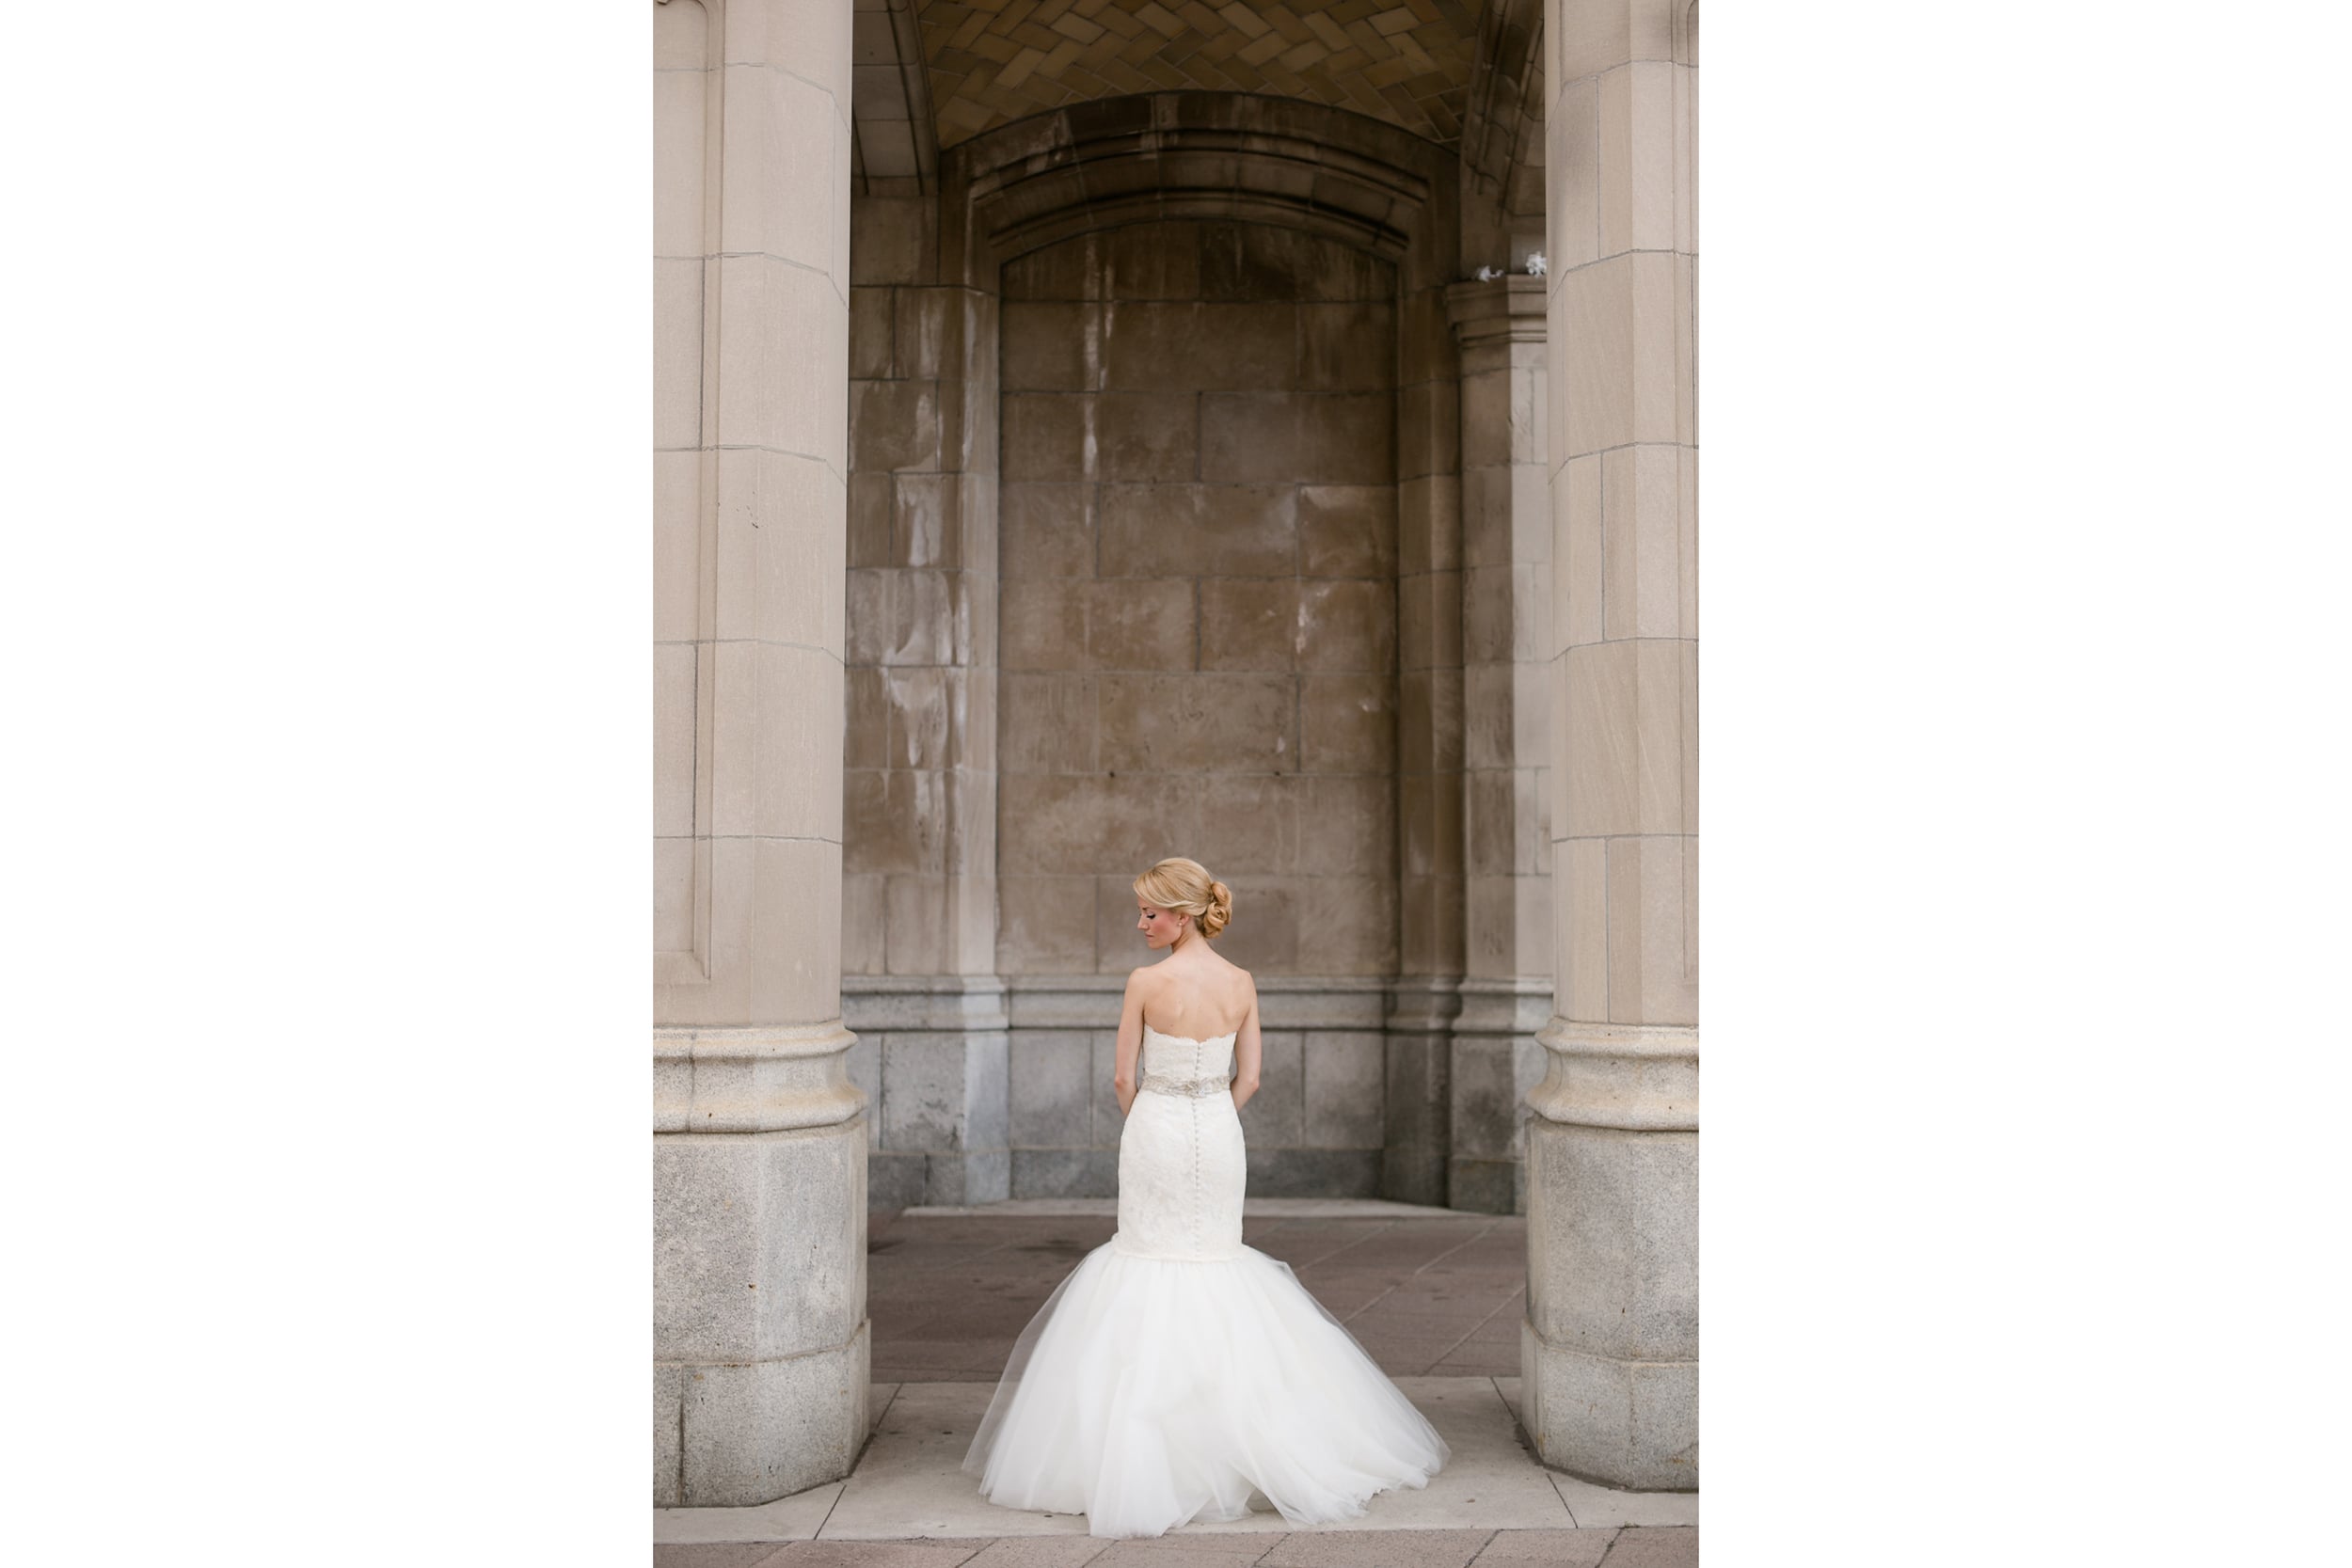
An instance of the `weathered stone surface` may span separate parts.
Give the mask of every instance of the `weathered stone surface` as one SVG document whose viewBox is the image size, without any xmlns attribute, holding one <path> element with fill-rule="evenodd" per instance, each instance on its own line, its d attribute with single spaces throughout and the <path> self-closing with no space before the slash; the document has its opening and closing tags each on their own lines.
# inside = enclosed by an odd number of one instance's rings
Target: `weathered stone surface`
<svg viewBox="0 0 2352 1568">
<path fill-rule="evenodd" d="M 1295 768 L 1297 754 L 1295 687 L 1288 678 L 1257 674 L 1206 673 L 1195 675 L 1105 675 L 1101 677 L 1099 716 L 1100 761 L 1114 773 L 1165 774 L 1224 771 L 1278 771 Z"/>
<path fill-rule="evenodd" d="M 1010 1140 L 1015 1148 L 1083 1148 L 1091 1142 L 1091 1044 L 1082 1032 L 1054 1030 L 1014 1031 L 1010 1037 Z"/>
<path fill-rule="evenodd" d="M 1199 400 L 1188 392 L 1122 391 L 1096 395 L 1085 434 L 1094 451 L 1093 472 L 1104 481 L 1134 483 L 1184 482 L 1199 478 Z M 1146 381 L 1145 386 L 1166 386 L 1167 382 Z"/>
<path fill-rule="evenodd" d="M 1194 670 L 1199 653 L 1195 584 L 1182 578 L 1144 578 L 1098 581 L 1086 585 L 1086 653 L 1088 668 L 1110 672 Z"/>
<path fill-rule="evenodd" d="M 1218 940 L 1219 948 L 1230 960 L 1261 975 L 1298 974 L 1299 921 L 1297 892 L 1290 879 L 1238 871 L 1225 879 L 1233 892 L 1235 907 L 1234 922 Z"/>
<path fill-rule="evenodd" d="M 1303 1037 L 1299 1032 L 1261 1028 L 1261 1086 L 1238 1113 L 1248 1148 L 1295 1147 L 1304 1144 L 1304 1104 Z"/>
<path fill-rule="evenodd" d="M 1371 878 L 1392 879 L 1396 862 L 1395 789 L 1392 779 L 1376 775 L 1312 775 L 1302 782 L 1305 793 L 1299 811 L 1299 865 L 1308 867 L 1348 866 Z"/>
<path fill-rule="evenodd" d="M 1003 573 L 1009 581 L 1051 577 L 1090 578 L 1094 573 L 1095 541 L 1092 511 L 1094 489 L 1086 483 L 1005 483 L 1000 490 Z"/>
<path fill-rule="evenodd" d="M 1460 1212 L 1504 1214 L 1520 1212 L 1521 1165 L 1518 1161 L 1454 1155 L 1447 1163 L 1446 1206 Z"/>
<path fill-rule="evenodd" d="M 1538 1116 L 1527 1126 L 1531 1290 L 1529 1315 L 1547 1342 L 1624 1361 L 1681 1362 L 1697 1358 L 1697 1134 L 1561 1125 Z"/>
<path fill-rule="evenodd" d="M 1296 571 L 1296 491 L 1289 485 L 1189 482 L 1161 485 L 1104 484 L 1099 493 L 1100 570 L 1104 577 L 1222 576 L 1288 577 Z"/>
<path fill-rule="evenodd" d="M 1252 1148 L 1248 1153 L 1248 1187 L 1250 1194 L 1266 1196 L 1309 1196 L 1365 1197 L 1378 1196 L 1382 1155 L 1378 1149 Z"/>
<path fill-rule="evenodd" d="M 896 1211 L 927 1203 L 930 1187 L 929 1157 L 920 1151 L 873 1150 L 868 1154 L 868 1211 Z"/>
<path fill-rule="evenodd" d="M 1501 1160 L 1512 1157 L 1518 1131 L 1520 1099 L 1514 1076 L 1512 1052 L 1507 1039 L 1490 1038 L 1456 1038 L 1452 1047 L 1453 1121 L 1450 1143 L 1456 1156 Z"/>
<path fill-rule="evenodd" d="M 1300 581 L 1288 578 L 1212 578 L 1200 582 L 1200 668 L 1222 671 L 1291 671 L 1296 667 L 1300 634 Z"/>
<path fill-rule="evenodd" d="M 1692 1490 L 1698 1481 L 1697 1362 L 1629 1361 L 1588 1354 L 1548 1341 L 1530 1325 L 1522 1325 L 1522 1364 L 1530 1434 L 1548 1462 L 1579 1475 L 1634 1489 Z"/>
<path fill-rule="evenodd" d="M 1040 874 L 1093 875 L 1097 866 L 1115 866 L 1122 883 L 1193 837 L 1193 800 L 1189 786 L 1175 790 L 1161 775 L 1123 773 L 1117 776 L 1006 775 L 1001 780 L 1000 872 L 1005 877 Z"/>
<path fill-rule="evenodd" d="M 661 1359 L 683 1362 L 761 1359 L 801 1354 L 845 1342 L 864 1315 L 865 1123 L 857 1121 L 793 1132 L 727 1135 L 674 1134 L 656 1139 L 654 1174 L 655 1253 L 654 1321 L 657 1354 Z"/>
<path fill-rule="evenodd" d="M 1008 393 L 1001 404 L 1001 475 L 1006 482 L 1093 480 L 1098 477 L 1089 465 L 1090 450 L 1087 427 L 1091 411 L 1091 402 L 1082 395 L 1056 393 Z"/>
<path fill-rule="evenodd" d="M 1397 564 L 1397 505 L 1395 489 L 1387 485 L 1310 485 L 1299 488 L 1296 504 L 1300 545 L 1299 570 L 1312 577 L 1386 578 L 1394 574 Z"/>
<path fill-rule="evenodd" d="M 1240 304 L 1204 303 L 1127 303 L 1105 310 L 1102 344 L 1106 386 L 1116 388 L 1140 388 L 1197 390 L 1286 388 L 1297 384 L 1298 329 L 1296 309 L 1285 302 Z"/>
<path fill-rule="evenodd" d="M 1095 967 L 1093 878 L 1087 876 L 1001 876 L 997 880 L 999 906 L 998 962 L 1005 971 L 1017 974 L 1089 973 Z"/>
<path fill-rule="evenodd" d="M 1384 772 L 1393 767 L 1396 754 L 1396 686 L 1392 681 L 1371 675 L 1316 675 L 1300 681 L 1301 735 L 1299 767 L 1310 772 Z"/>
<path fill-rule="evenodd" d="M 1036 579 L 1005 581 L 1000 590 L 1001 625 L 999 658 L 1004 671 L 1083 670 L 1087 663 L 1087 613 L 1093 585 L 1078 578 L 1048 578 Z"/>
<path fill-rule="evenodd" d="M 1296 880 L 1297 963 L 1305 973 L 1328 975 L 1396 974 L 1399 954 L 1397 942 L 1398 892 L 1394 880 L 1384 877 L 1314 876 Z"/>
<path fill-rule="evenodd" d="M 1015 1148 L 1011 1152 L 1011 1185 L 1013 1197 L 1115 1197 L 1117 1191 L 1117 1148 Z"/>
<path fill-rule="evenodd" d="M 666 1418 L 675 1430 L 680 1479 L 675 1500 L 677 1507 L 749 1506 L 846 1475 L 868 1429 L 869 1342 L 862 1321 L 853 1338 L 842 1346 L 788 1358 L 685 1366 L 678 1374 L 678 1403 L 673 1411 L 656 1410 L 657 1429 Z"/>
<path fill-rule="evenodd" d="M 1226 483 L 1301 482 L 1315 484 L 1359 485 L 1391 483 L 1396 476 L 1396 404 L 1389 393 L 1213 392 L 1202 395 L 1200 410 L 1200 472 L 1206 480 Z"/>
<path fill-rule="evenodd" d="M 884 1041 L 882 1056 L 882 1118 L 880 1146 L 894 1150 L 951 1150 L 968 1147 L 967 1092 L 975 1076 L 985 1071 L 974 1061 L 974 1036 L 908 1031 L 891 1033 Z"/>
<path fill-rule="evenodd" d="M 1295 775 L 1232 774 L 1200 781 L 1195 857 L 1211 866 L 1261 868 L 1268 872 L 1287 872 L 1295 869 L 1299 841 L 1298 801 L 1305 797 L 1310 782 Z"/>
<path fill-rule="evenodd" d="M 1299 583 L 1295 650 L 1300 669 L 1387 673 L 1395 667 L 1396 604 L 1391 585 L 1379 581 L 1309 579 Z"/>
<path fill-rule="evenodd" d="M 1305 1120 L 1305 1142 L 1309 1147 L 1349 1148 L 1380 1148 L 1384 1142 L 1385 1041 L 1377 1033 L 1308 1031 L 1303 1041 Z"/>
</svg>

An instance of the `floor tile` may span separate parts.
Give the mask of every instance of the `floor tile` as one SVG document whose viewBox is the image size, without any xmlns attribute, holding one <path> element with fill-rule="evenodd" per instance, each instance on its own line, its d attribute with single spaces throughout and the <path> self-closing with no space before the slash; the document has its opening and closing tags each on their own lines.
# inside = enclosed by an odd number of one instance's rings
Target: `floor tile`
<svg viewBox="0 0 2352 1568">
<path fill-rule="evenodd" d="M 1565 1529 L 1500 1530 L 1473 1561 L 1472 1568 L 1597 1568 L 1618 1532 L 1615 1528 Z"/>
<path fill-rule="evenodd" d="M 1107 1543 L 1105 1551 L 1089 1561 L 1086 1568 L 1248 1568 L 1259 1559 L 1267 1546 L 1263 1537 L 1243 1537 L 1227 1543 L 1190 1537 L 1164 1537 L 1152 1540 L 1127 1540 Z"/>
<path fill-rule="evenodd" d="M 1698 1521 L 1698 1494 L 1683 1492 L 1640 1492 L 1613 1489 L 1554 1470 L 1548 1472 L 1564 1504 L 1578 1526 L 1586 1528 L 1636 1527 L 1694 1527 Z"/>
<path fill-rule="evenodd" d="M 774 1543 L 814 1537 L 846 1484 L 837 1481 L 756 1507 L 656 1509 L 654 1516 L 653 1541 L 662 1544 L 691 1544 L 755 1542 Z M 873 1408 L 880 1412 L 887 1400 L 879 1388 L 873 1396 Z"/>
<path fill-rule="evenodd" d="M 1258 1560 L 1259 1568 L 1467 1568 L 1494 1532 L 1488 1528 L 1451 1530 L 1406 1530 L 1333 1534 L 1295 1534 L 1282 1541 Z"/>
<path fill-rule="evenodd" d="M 998 1540 L 965 1564 L 962 1568 L 1090 1568 L 1091 1562 L 1112 1543 L 1091 1537 L 1041 1536 Z"/>
<path fill-rule="evenodd" d="M 1629 1528 L 1619 1532 L 1603 1562 L 1603 1568 L 1699 1568 L 1698 1528 Z"/>
<path fill-rule="evenodd" d="M 657 1544 L 653 1549 L 653 1568 L 755 1568 L 775 1557 L 782 1548 L 782 1542 L 762 1542 L 750 1544 L 741 1543 L 667 1544 Z"/>
<path fill-rule="evenodd" d="M 842 1542 L 819 1540 L 791 1543 L 766 1564 L 764 1568 L 960 1568 L 990 1544 L 986 1541 L 971 1539 Z"/>
</svg>

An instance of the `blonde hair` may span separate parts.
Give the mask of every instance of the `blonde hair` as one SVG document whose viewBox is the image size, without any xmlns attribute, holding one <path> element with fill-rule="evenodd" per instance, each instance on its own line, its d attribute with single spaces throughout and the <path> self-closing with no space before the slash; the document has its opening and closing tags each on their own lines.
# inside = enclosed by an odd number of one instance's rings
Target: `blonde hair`
<svg viewBox="0 0 2352 1568">
<path fill-rule="evenodd" d="M 1232 919 L 1232 895 L 1228 885 L 1212 878 L 1201 864 L 1187 858 L 1170 858 L 1162 860 L 1134 880 L 1134 890 L 1149 903 L 1163 910 L 1189 914 L 1196 920 L 1202 937 L 1215 938 Z"/>
</svg>

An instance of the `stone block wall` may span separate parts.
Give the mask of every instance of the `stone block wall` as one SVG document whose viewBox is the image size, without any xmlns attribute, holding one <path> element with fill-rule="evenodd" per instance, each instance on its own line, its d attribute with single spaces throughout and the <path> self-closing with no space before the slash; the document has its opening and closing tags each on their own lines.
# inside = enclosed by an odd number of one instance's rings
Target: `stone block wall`
<svg viewBox="0 0 2352 1568">
<path fill-rule="evenodd" d="M 1267 977 L 1260 984 L 1263 1059 L 1261 1089 L 1240 1112 L 1248 1151 L 1248 1191 L 1266 1196 L 1378 1196 L 1384 1158 L 1384 981 Z M 1009 986 L 1010 1179 L 1012 1196 L 1116 1196 L 1120 1114 L 1113 1086 L 1117 1031 L 1101 1023 L 1116 1019 L 1123 975 L 1014 977 Z"/>
<path fill-rule="evenodd" d="M 1237 916 L 1220 950 L 1263 975 L 1378 975 L 1395 971 L 1396 433 L 1394 269 L 1386 261 L 1296 230 L 1219 222 L 1164 222 L 1090 232 L 1016 259 L 1004 267 L 998 968 L 1007 974 L 1123 974 L 1145 956 L 1133 935 L 1132 877 L 1160 856 L 1191 854 L 1234 887 Z"/>
<path fill-rule="evenodd" d="M 1386 1100 L 1380 978 L 1396 971 L 1396 276 L 1390 262 L 1299 231 L 1226 221 L 1146 222 L 1081 235 L 1013 260 L 1003 269 L 999 965 L 1012 989 L 1009 1126 L 1013 1196 L 1113 1194 L 1120 1114 L 1111 1088 L 1117 978 L 1149 957 L 1135 933 L 1134 875 L 1169 853 L 1197 857 L 1234 888 L 1236 917 L 1219 950 L 1262 976 L 1265 1085 L 1244 1114 L 1256 1193 L 1373 1195 L 1380 1190 Z"/>
<path fill-rule="evenodd" d="M 926 200 L 871 198 L 855 201 L 850 319 L 847 717 L 843 790 L 845 822 L 843 971 L 850 975 L 986 974 L 993 969 L 996 525 L 995 298 L 982 292 L 930 282 Z"/>
<path fill-rule="evenodd" d="M 1215 95 L 1096 104 L 949 150 L 936 193 L 875 185 L 853 200 L 849 727 L 845 785 L 844 1015 L 861 1036 L 849 1069 L 875 1101 L 871 1194 L 881 1205 L 1113 1192 L 1119 1116 L 1110 1088 L 1118 981 L 1148 955 L 1134 933 L 1133 876 L 1162 855 L 1192 854 L 1234 885 L 1237 917 L 1219 948 L 1262 978 L 1267 1085 L 1247 1115 L 1255 1192 L 1357 1194 L 1507 1210 L 1519 1202 L 1518 1110 L 1548 981 L 1521 960 L 1548 951 L 1540 684 L 1547 562 L 1548 519 L 1532 399 L 1542 315 L 1502 311 L 1512 341 L 1472 361 L 1457 313 L 1456 175 L 1444 159 L 1359 119 Z M 1293 182 L 1302 136 L 1354 172 L 1304 203 Z"/>
<path fill-rule="evenodd" d="M 842 964 L 844 1018 L 858 1036 L 847 1070 L 867 1096 L 873 1140 L 868 1194 L 876 1207 L 990 1201 L 1007 1196 L 1005 1023 L 995 965 L 997 300 L 986 291 L 938 283 L 933 263 L 936 204 L 926 197 L 863 196 L 851 202 L 846 693 L 843 793 Z"/>
</svg>

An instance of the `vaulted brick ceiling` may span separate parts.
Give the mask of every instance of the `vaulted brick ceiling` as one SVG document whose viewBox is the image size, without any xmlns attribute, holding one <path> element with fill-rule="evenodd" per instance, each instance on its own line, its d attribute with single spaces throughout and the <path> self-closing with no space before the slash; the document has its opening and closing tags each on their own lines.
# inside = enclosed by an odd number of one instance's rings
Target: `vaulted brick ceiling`
<svg viewBox="0 0 2352 1568">
<path fill-rule="evenodd" d="M 1174 89 L 1255 92 L 1295 97 L 1368 115 L 1444 145 L 1458 139 L 1483 0 L 1292 0 L 1288 4 L 1203 0 L 920 0 L 918 8 L 940 146 L 952 146 L 993 127 L 1073 102 Z"/>
</svg>

